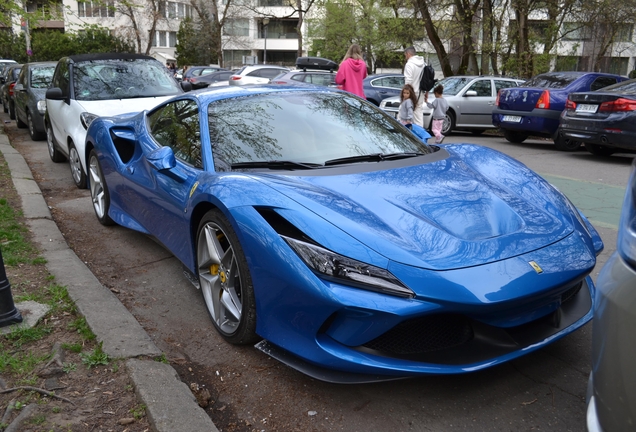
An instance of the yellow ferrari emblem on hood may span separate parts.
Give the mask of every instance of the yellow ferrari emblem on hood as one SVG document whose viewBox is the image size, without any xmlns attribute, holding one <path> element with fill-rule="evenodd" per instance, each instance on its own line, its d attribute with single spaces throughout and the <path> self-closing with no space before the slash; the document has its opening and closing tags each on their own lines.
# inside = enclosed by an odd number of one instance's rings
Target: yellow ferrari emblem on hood
<svg viewBox="0 0 636 432">
<path fill-rule="evenodd" d="M 541 267 L 534 261 L 530 261 L 529 263 L 532 268 L 534 269 L 537 274 L 541 274 L 543 271 Z"/>
</svg>

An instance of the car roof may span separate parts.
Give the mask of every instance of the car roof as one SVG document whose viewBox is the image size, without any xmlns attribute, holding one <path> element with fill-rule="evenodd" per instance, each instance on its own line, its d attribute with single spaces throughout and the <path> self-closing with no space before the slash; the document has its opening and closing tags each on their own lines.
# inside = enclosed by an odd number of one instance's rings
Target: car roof
<svg viewBox="0 0 636 432">
<path fill-rule="evenodd" d="M 40 62 L 32 62 L 24 64 L 23 63 L 23 67 L 30 67 L 28 68 L 35 67 L 55 66 L 58 62 L 54 61 L 44 61 Z"/>
<path fill-rule="evenodd" d="M 255 84 L 247 86 L 229 86 L 206 88 L 185 93 L 177 96 L 173 99 L 186 99 L 189 97 L 195 97 L 202 103 L 208 103 L 213 101 L 245 96 L 252 96 L 258 94 L 271 94 L 289 92 L 324 93 L 345 93 L 347 92 L 332 88 L 320 86 L 314 86 L 282 85 Z"/>
<path fill-rule="evenodd" d="M 137 59 L 152 60 L 159 61 L 152 57 L 142 54 L 126 53 L 92 53 L 94 54 L 89 54 L 71 55 L 67 57 L 74 63 L 81 62 L 101 60 L 133 60 Z"/>
</svg>

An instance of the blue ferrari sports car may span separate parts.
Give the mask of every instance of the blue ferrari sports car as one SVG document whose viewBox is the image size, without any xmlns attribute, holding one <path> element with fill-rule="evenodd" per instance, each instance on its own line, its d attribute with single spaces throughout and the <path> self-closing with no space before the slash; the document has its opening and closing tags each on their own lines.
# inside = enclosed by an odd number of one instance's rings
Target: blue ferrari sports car
<svg viewBox="0 0 636 432">
<path fill-rule="evenodd" d="M 231 344 L 255 344 L 260 350 L 311 376 L 331 382 L 364 382 L 429 374 L 463 373 L 492 366 L 536 350 L 578 329 L 591 319 L 593 283 L 589 276 L 604 245 L 595 229 L 562 193 L 518 161 L 491 149 L 470 144 L 429 146 L 387 114 L 362 99 L 337 89 L 278 86 L 252 86 L 209 89 L 180 95 L 140 114 L 96 119 L 89 127 L 86 144 L 91 194 L 96 216 L 103 225 L 116 224 L 153 236 L 183 263 L 188 278 L 200 290 L 215 329 Z"/>
</svg>

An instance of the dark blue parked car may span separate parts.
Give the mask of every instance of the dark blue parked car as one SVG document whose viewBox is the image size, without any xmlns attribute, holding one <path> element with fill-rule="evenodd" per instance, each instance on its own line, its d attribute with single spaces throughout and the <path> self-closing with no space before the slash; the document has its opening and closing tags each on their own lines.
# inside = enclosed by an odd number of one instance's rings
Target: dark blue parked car
<svg viewBox="0 0 636 432">
<path fill-rule="evenodd" d="M 383 99 L 394 96 L 399 96 L 404 85 L 404 75 L 391 73 L 389 74 L 377 74 L 366 77 L 363 81 L 363 89 L 367 100 L 378 106 Z"/>
<path fill-rule="evenodd" d="M 531 135 L 553 138 L 557 150 L 568 151 L 578 150 L 582 142 L 566 137 L 558 132 L 560 114 L 564 109 L 568 95 L 573 92 L 593 91 L 628 79 L 619 75 L 602 73 L 580 72 L 553 72 L 538 75 L 517 87 L 503 89 L 499 92 L 495 108 L 492 114 L 493 125 L 500 128 L 509 142 L 521 143 Z"/>
</svg>

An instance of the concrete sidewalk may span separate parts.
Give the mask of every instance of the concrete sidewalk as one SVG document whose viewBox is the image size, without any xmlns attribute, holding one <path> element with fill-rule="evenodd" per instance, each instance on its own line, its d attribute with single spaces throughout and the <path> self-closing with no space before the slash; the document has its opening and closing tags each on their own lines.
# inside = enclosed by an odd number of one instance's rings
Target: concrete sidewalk
<svg viewBox="0 0 636 432">
<path fill-rule="evenodd" d="M 103 351 L 112 357 L 127 359 L 126 365 L 138 396 L 144 405 L 151 425 L 156 432 L 171 432 L 186 429 L 191 432 L 218 431 L 210 418 L 199 406 L 187 385 L 181 382 L 176 372 L 170 365 L 150 360 L 142 360 L 137 357 L 155 357 L 162 354 L 146 332 L 132 315 L 109 289 L 103 286 L 86 266 L 68 246 L 53 218 L 32 173 L 21 154 L 11 146 L 8 137 L 0 130 L 0 151 L 7 162 L 16 189 L 22 200 L 22 210 L 34 240 L 47 262 L 46 267 L 60 285 L 66 286 L 68 292 L 98 340 L 103 342 Z"/>
</svg>

